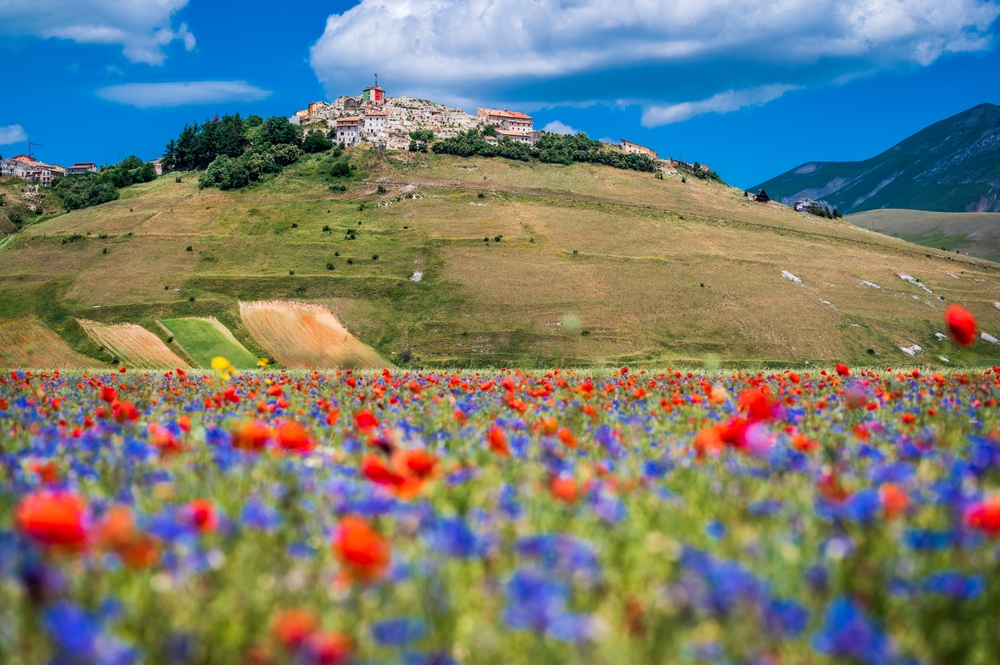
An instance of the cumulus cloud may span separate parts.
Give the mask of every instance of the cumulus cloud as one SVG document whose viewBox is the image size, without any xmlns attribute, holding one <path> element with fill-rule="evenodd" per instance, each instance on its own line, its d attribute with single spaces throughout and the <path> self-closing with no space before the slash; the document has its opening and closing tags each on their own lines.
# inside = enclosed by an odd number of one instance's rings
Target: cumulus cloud
<svg viewBox="0 0 1000 665">
<path fill-rule="evenodd" d="M 796 88 L 795 86 L 776 84 L 745 90 L 729 90 L 700 101 L 658 105 L 651 105 L 644 108 L 641 122 L 644 127 L 653 127 L 685 121 L 695 116 L 710 113 L 728 113 L 748 107 L 763 105 L 780 97 L 785 93 Z"/>
<path fill-rule="evenodd" d="M 746 96 L 753 105 L 782 86 L 829 83 L 858 72 L 869 72 L 903 63 L 927 65 L 945 53 L 984 50 L 992 44 L 991 25 L 1000 13 L 997 0 L 720 0 L 500 0 L 362 0 L 350 10 L 328 17 L 324 32 L 311 50 L 311 65 L 331 96 L 354 90 L 376 70 L 395 93 L 488 99 L 492 97 L 544 104 L 622 100 L 645 105 L 649 118 L 694 116 L 690 107 L 669 109 L 685 103 L 710 111 L 730 107 Z M 593 99 L 593 90 L 600 90 L 605 99 Z"/>
<path fill-rule="evenodd" d="M 112 101 L 141 108 L 168 107 L 197 104 L 217 103 L 235 101 L 257 101 L 265 98 L 272 93 L 242 81 L 197 81 L 191 82 L 138 83 L 116 85 L 100 89 L 97 94 L 102 98 Z"/>
<path fill-rule="evenodd" d="M 0 34 L 66 39 L 81 43 L 119 45 L 129 60 L 154 65 L 161 65 L 166 57 L 163 47 L 179 39 L 189 52 L 196 46 L 195 38 L 184 23 L 175 28 L 172 23 L 173 14 L 185 6 L 189 0 L 3 0 L 0 4 Z"/>
<path fill-rule="evenodd" d="M 580 131 L 558 120 L 555 120 L 545 125 L 541 130 L 555 134 L 574 135 Z"/>
<path fill-rule="evenodd" d="M 4 145 L 22 142 L 27 140 L 28 136 L 20 124 L 10 125 L 11 126 L 0 127 L 0 145 Z"/>
</svg>

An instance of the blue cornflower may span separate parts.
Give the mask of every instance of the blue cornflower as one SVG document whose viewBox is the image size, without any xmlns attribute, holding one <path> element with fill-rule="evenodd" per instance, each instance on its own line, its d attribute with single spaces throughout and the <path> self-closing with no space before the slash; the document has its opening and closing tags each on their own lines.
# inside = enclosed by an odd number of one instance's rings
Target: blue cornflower
<svg viewBox="0 0 1000 665">
<path fill-rule="evenodd" d="M 593 547 L 588 542 L 566 534 L 540 534 L 519 539 L 514 547 L 521 556 L 535 558 L 544 571 L 556 573 L 566 578 L 580 574 L 586 579 L 592 581 L 600 577 L 602 570 Z"/>
<path fill-rule="evenodd" d="M 798 637 L 805 629 L 808 623 L 809 611 L 799 603 L 788 599 L 771 599 L 765 609 L 765 623 L 769 631 L 773 634 L 780 637 Z"/>
<path fill-rule="evenodd" d="M 281 523 L 281 517 L 277 511 L 267 505 L 259 499 L 255 498 L 249 501 L 244 507 L 241 513 L 241 520 L 245 526 L 262 531 L 271 531 L 278 527 Z"/>
<path fill-rule="evenodd" d="M 985 579 L 983 575 L 975 575 L 967 576 L 955 571 L 947 571 L 932 575 L 923 582 L 923 590 L 928 593 L 940 594 L 963 600 L 967 600 L 977 597 L 983 592 L 985 585 Z"/>
<path fill-rule="evenodd" d="M 449 556 L 459 558 L 466 558 L 482 556 L 486 552 L 487 546 L 483 539 L 477 536 L 464 521 L 459 518 L 444 518 L 436 521 L 431 527 L 429 536 L 432 547 L 436 550 Z"/>
<path fill-rule="evenodd" d="M 420 639 L 426 634 L 426 626 L 423 621 L 403 617 L 395 619 L 378 622 L 373 625 L 373 635 L 377 643 L 384 646 L 400 647 Z"/>
<path fill-rule="evenodd" d="M 545 577 L 538 569 L 525 568 L 516 571 L 507 584 L 507 606 L 504 612 L 504 623 L 512 629 L 533 630 L 563 641 L 578 642 L 587 639 L 592 631 L 589 617 L 566 611 L 565 606 L 569 598 L 569 588 L 566 583 Z"/>
<path fill-rule="evenodd" d="M 884 665 L 893 661 L 894 650 L 887 636 L 849 599 L 841 597 L 834 600 L 827 608 L 821 630 L 813 635 L 811 641 L 812 647 L 818 652 L 835 656 L 851 658 L 867 665 Z"/>
</svg>

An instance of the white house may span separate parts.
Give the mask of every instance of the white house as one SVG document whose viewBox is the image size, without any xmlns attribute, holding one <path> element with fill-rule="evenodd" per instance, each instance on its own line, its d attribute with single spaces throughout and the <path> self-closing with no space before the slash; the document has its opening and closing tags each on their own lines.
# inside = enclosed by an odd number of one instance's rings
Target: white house
<svg viewBox="0 0 1000 665">
<path fill-rule="evenodd" d="M 385 133 L 388 129 L 387 118 L 387 114 L 378 108 L 370 107 L 365 112 L 362 132 L 367 136 L 371 136 Z"/>
<path fill-rule="evenodd" d="M 343 143 L 345 147 L 351 147 L 357 144 L 360 139 L 361 131 L 362 118 L 358 117 L 337 118 L 336 125 L 336 135 L 335 142 Z"/>
<path fill-rule="evenodd" d="M 809 198 L 805 198 L 795 202 L 793 206 L 795 211 L 800 212 L 808 212 L 813 205 L 817 205 L 815 201 Z"/>
</svg>

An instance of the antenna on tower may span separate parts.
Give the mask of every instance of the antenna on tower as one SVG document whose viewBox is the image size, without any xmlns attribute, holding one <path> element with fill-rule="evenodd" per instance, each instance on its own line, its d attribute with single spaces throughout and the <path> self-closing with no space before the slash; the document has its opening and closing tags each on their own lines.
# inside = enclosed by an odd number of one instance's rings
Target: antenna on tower
<svg viewBox="0 0 1000 665">
<path fill-rule="evenodd" d="M 377 73 L 374 74 L 375 78 L 375 84 L 376 88 L 378 86 L 377 77 Z"/>
</svg>

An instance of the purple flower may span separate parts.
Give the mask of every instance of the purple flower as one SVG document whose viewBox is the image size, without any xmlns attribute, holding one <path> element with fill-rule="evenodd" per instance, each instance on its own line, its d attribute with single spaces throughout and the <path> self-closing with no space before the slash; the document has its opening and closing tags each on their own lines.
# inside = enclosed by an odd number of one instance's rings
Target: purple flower
<svg viewBox="0 0 1000 665">
<path fill-rule="evenodd" d="M 892 662 L 894 655 L 894 649 L 887 637 L 875 625 L 853 602 L 843 596 L 834 600 L 827 608 L 821 630 L 813 635 L 811 641 L 812 647 L 820 653 L 853 659 L 867 665 L 883 665 Z"/>
</svg>

